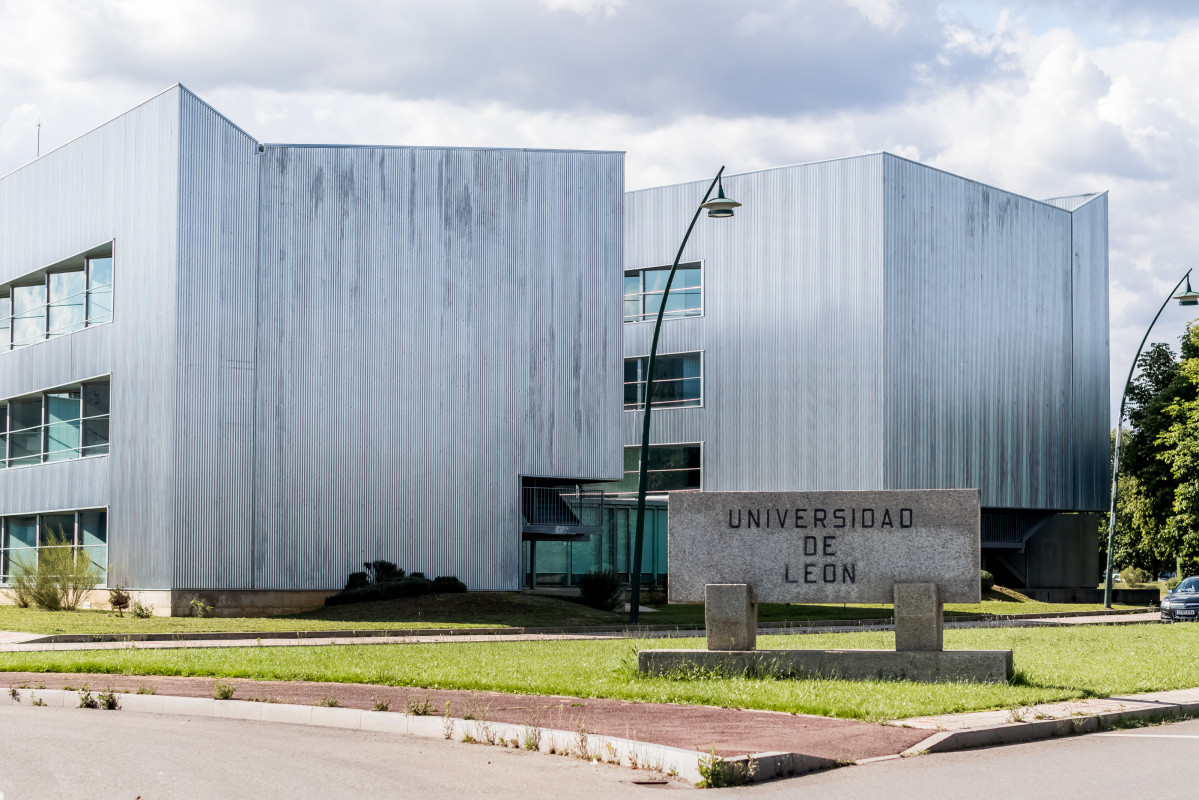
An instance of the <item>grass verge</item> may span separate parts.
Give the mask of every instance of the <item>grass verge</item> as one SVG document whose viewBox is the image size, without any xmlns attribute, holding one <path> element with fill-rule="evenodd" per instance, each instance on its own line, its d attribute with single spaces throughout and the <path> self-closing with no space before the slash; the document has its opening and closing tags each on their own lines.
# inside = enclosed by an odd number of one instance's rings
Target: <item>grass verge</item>
<svg viewBox="0 0 1199 800">
<path fill-rule="evenodd" d="M 403 628 L 538 627 L 617 626 L 627 623 L 627 613 L 599 611 L 568 599 L 515 592 L 490 592 L 486 593 L 442 594 L 379 602 L 329 607 L 291 616 L 222 618 L 156 617 L 141 619 L 127 615 L 121 618 L 108 611 L 51 612 L 0 605 L 0 629 L 49 635 L 61 633 L 101 634 L 298 631 Z M 892 614 L 890 605 L 825 605 L 763 604 L 759 606 L 759 620 L 765 622 L 887 618 Z M 953 604 L 946 606 L 946 617 L 967 614 L 1001 615 L 1096 610 L 1096 605 L 1038 603 L 1009 590 L 997 589 L 978 604 Z M 640 616 L 642 624 L 703 628 L 703 605 L 663 605 Z"/>
<path fill-rule="evenodd" d="M 1145 625 L 951 630 L 944 635 L 948 649 L 1013 649 L 1018 678 L 1011 684 L 868 682 L 758 678 L 675 677 L 647 678 L 636 672 L 636 651 L 643 648 L 702 646 L 700 639 L 482 642 L 446 644 L 264 648 L 17 652 L 5 654 L 0 671 L 89 672 L 131 675 L 175 675 L 268 680 L 311 680 L 608 698 L 772 710 L 874 720 L 1032 705 L 1037 703 L 1199 686 L 1199 625 Z M 866 633 L 759 637 L 760 648 L 893 648 L 892 633 Z"/>
</svg>

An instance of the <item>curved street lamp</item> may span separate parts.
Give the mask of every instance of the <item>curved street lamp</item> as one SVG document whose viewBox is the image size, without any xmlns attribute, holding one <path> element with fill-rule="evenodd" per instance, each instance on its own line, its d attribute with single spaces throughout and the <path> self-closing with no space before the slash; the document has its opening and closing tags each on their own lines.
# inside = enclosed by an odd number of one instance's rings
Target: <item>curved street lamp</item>
<svg viewBox="0 0 1199 800">
<path fill-rule="evenodd" d="M 1119 461 L 1122 436 L 1122 425 L 1124 417 L 1127 393 L 1142 350 L 1152 328 L 1171 299 L 1178 300 L 1180 306 L 1199 306 L 1199 293 L 1192 290 L 1189 280 L 1191 270 L 1187 270 L 1163 303 L 1146 332 L 1134 357 L 1123 391 L 1117 423 L 1113 462 L 1105 577 L 1104 607 L 1110 609 L 1112 605 L 1111 599 L 1113 583 L 1112 577 L 1114 534 L 1117 498 Z M 1177 295 L 1173 294 L 1186 280 L 1186 289 Z"/>
<path fill-rule="evenodd" d="M 742 204 L 725 196 L 721 179 L 724 168 L 722 165 L 705 193 L 686 231 L 669 273 L 660 303 L 646 369 L 643 403 L 643 428 L 640 454 L 637 507 L 633 559 L 631 574 L 632 589 L 630 601 L 630 624 L 638 624 L 639 615 L 642 553 L 644 533 L 644 519 L 647 483 L 650 425 L 656 352 L 669 292 L 685 247 L 701 212 L 707 208 L 709 218 L 728 218 L 734 216 L 734 210 Z M 710 199 L 713 189 L 718 189 L 716 198 Z"/>
</svg>

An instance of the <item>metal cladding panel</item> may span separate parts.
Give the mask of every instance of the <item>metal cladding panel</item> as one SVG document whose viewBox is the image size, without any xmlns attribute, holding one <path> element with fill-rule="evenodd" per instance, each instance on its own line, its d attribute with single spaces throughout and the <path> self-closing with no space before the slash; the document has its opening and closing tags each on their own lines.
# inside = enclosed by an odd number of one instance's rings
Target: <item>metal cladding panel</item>
<svg viewBox="0 0 1199 800">
<path fill-rule="evenodd" d="M 178 587 L 252 588 L 253 427 L 258 191 L 258 143 L 186 89 L 181 97 L 179 234 L 175 385 L 175 445 L 173 457 L 175 555 L 172 586 Z"/>
<path fill-rule="evenodd" d="M 267 147 L 262 157 L 255 412 L 255 500 L 254 585 L 258 588 L 336 588 L 367 559 L 384 558 L 431 576 L 454 571 L 474 589 L 516 589 L 520 579 L 520 475 L 613 479 L 620 475 L 620 279 L 622 154 L 393 148 Z"/>
<path fill-rule="evenodd" d="M 110 456 L 0 471 L 0 514 L 101 506 L 109 507 L 111 578 L 136 588 L 165 588 L 170 586 L 174 519 L 170 486 L 174 345 L 179 103 L 180 90 L 177 86 L 84 136 L 0 179 L 0 282 L 7 282 L 110 241 L 115 243 L 113 322 L 0 355 L 0 397 L 8 397 L 107 374 L 111 375 Z"/>
<path fill-rule="evenodd" d="M 875 155 L 725 177 L 725 193 L 743 203 L 731 220 L 700 217 L 682 260 L 703 262 L 703 317 L 663 321 L 659 353 L 704 351 L 704 407 L 653 411 L 651 434 L 653 443 L 703 443 L 703 488 L 710 491 L 867 489 L 883 487 L 884 402 L 882 180 L 883 158 Z M 706 181 L 629 193 L 626 197 L 625 269 L 670 265 L 706 185 Z M 626 357 L 648 354 L 653 331 L 652 322 L 624 324 Z M 625 444 L 640 443 L 642 413 L 625 412 Z"/>
<path fill-rule="evenodd" d="M 1077 469 L 1072 397 L 1072 361 L 1071 218 L 1063 210 L 889 155 L 886 159 L 886 323 L 884 336 L 886 404 L 886 489 L 979 488 L 984 507 L 1075 509 Z"/>
<path fill-rule="evenodd" d="M 1109 341 L 1108 196 L 1104 193 L 1090 196 L 1089 201 L 1075 207 L 1072 212 L 1073 378 L 1073 414 L 1077 460 L 1077 496 L 1073 509 L 1101 511 L 1110 507 L 1110 362 Z"/>
</svg>

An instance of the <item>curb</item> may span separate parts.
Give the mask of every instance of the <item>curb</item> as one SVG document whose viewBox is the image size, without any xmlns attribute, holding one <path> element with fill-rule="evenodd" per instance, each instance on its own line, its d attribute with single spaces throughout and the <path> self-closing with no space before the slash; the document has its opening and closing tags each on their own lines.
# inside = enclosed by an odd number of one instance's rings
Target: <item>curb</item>
<svg viewBox="0 0 1199 800">
<path fill-rule="evenodd" d="M 704 636 L 704 628 L 662 625 L 616 626 L 426 628 L 310 630 L 252 632 L 232 631 L 171 633 L 90 634 L 55 634 L 23 641 L 19 644 L 53 644 L 176 641 L 214 641 L 280 639 L 398 638 L 433 636 L 510 636 L 529 635 L 676 634 L 683 636 Z M 957 623 L 994 622 L 1098 616 L 1113 616 L 1145 613 L 1155 609 L 1146 607 L 1131 609 L 1004 615 L 955 615 L 944 620 L 947 627 Z M 841 620 L 781 621 L 759 623 L 758 628 L 768 634 L 834 627 L 866 628 L 894 626 L 891 617 Z"/>
<path fill-rule="evenodd" d="M 953 731 L 937 732 L 902 753 L 901 757 L 934 753 L 951 752 L 968 749 L 1016 744 L 1095 732 L 1116 727 L 1122 722 L 1137 721 L 1154 723 L 1189 717 L 1199 716 L 1199 702 L 1159 703 L 1149 707 L 1063 718 L 1031 721 Z"/>
<path fill-rule="evenodd" d="M 696 783 L 701 780 L 699 766 L 706 753 L 628 739 L 515 724 L 435 716 L 416 716 L 405 713 L 250 701 L 116 693 L 121 709 L 144 713 L 232 719 L 366 731 L 483 744 L 562 755 L 655 772 Z M 810 771 L 836 765 L 824 759 L 794 754 L 770 753 L 745 757 L 759 762 L 759 775 L 800 774 L 794 770 Z M 17 699 L 8 690 L 0 695 L 0 707 L 40 703 L 50 707 L 77 708 L 79 696 L 77 691 L 41 689 L 14 689 Z"/>
</svg>

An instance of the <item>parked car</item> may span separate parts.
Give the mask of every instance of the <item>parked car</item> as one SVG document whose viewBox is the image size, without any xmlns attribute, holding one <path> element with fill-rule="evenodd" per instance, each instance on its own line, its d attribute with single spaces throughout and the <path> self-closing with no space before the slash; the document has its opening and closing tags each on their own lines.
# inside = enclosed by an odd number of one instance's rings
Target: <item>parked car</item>
<svg viewBox="0 0 1199 800">
<path fill-rule="evenodd" d="M 1171 622 L 1178 621 L 1194 621 L 1199 620 L 1199 576 L 1192 576 L 1183 579 L 1175 589 L 1162 599 L 1160 606 L 1161 617 L 1163 621 Z"/>
</svg>

